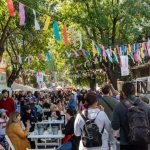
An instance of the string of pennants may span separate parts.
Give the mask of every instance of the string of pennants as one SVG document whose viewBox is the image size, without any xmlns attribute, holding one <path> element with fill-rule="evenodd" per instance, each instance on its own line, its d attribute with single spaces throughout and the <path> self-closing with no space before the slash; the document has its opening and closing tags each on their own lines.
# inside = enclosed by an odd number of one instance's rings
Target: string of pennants
<svg viewBox="0 0 150 150">
<path fill-rule="evenodd" d="M 78 79 L 76 78 L 83 79 L 87 79 L 88 78 L 95 79 L 95 75 L 99 75 L 105 77 L 106 73 L 106 72 L 101 69 L 96 69 L 94 70 L 89 70 L 79 71 L 75 73 L 72 72 L 71 74 L 67 74 L 71 77 L 69 78 Z"/>
<path fill-rule="evenodd" d="M 17 56 L 17 58 L 16 62 L 20 64 L 24 63 L 22 62 L 28 62 L 26 63 L 31 64 L 32 60 L 38 60 L 36 59 L 41 60 L 45 61 L 43 60 L 47 61 L 51 61 L 53 59 L 51 54 L 49 54 L 51 53 L 47 51 L 44 55 L 40 54 L 37 55 L 39 56 L 35 56 L 29 55 L 27 57 L 23 57 L 20 55 Z"/>
<path fill-rule="evenodd" d="M 97 57 L 92 57 L 96 60 L 93 61 L 92 59 L 92 61 L 87 58 L 86 62 L 84 62 L 84 66 L 90 66 L 92 62 L 93 63 L 97 63 L 102 61 L 103 60 L 108 61 L 111 63 L 116 63 L 120 64 L 121 67 L 122 65 L 122 61 L 121 56 L 126 56 L 130 57 L 134 64 L 135 63 L 141 63 L 146 57 L 150 57 L 150 38 L 147 42 L 130 44 L 124 45 L 117 45 L 114 47 L 108 46 L 110 47 L 105 47 L 105 46 L 93 40 L 91 41 L 91 45 L 92 53 L 85 49 L 83 49 L 82 37 L 82 33 L 78 33 L 79 42 L 80 48 L 79 46 L 79 50 L 72 50 L 72 52 L 70 52 L 66 50 L 65 53 L 67 58 L 71 58 L 73 56 L 76 58 L 83 57 L 99 56 Z M 25 14 L 25 5 L 19 2 L 19 14 L 20 20 L 19 24 L 22 26 L 25 25 L 25 19 L 26 21 Z M 55 38 L 57 41 L 61 40 L 61 36 L 59 30 L 59 26 L 58 21 L 54 21 L 53 23 L 53 27 Z M 16 15 L 14 7 L 12 0 L 7 0 L 8 9 L 11 17 Z M 63 27 L 63 36 L 64 44 L 67 45 L 69 44 L 68 33 L 67 27 L 65 24 Z M 36 12 L 38 12 L 29 7 L 33 11 L 34 17 L 35 30 L 41 30 L 40 24 L 39 23 L 37 19 Z M 75 32 L 74 28 L 71 28 L 71 37 L 72 43 L 76 48 L 77 44 L 77 37 L 75 36 Z M 49 25 L 51 21 L 51 17 L 47 15 L 46 14 L 46 19 L 45 24 L 43 30 L 48 30 Z M 27 57 L 28 62 L 29 64 L 30 56 Z M 75 72 L 77 69 L 77 67 L 75 67 L 76 65 L 74 64 Z M 50 58 L 51 56 L 52 55 L 48 56 Z"/>
</svg>

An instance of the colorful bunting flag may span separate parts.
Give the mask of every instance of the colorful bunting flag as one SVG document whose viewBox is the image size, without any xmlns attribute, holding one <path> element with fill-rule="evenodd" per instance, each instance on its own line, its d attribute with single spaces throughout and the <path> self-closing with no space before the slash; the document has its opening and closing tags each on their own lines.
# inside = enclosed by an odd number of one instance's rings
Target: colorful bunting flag
<svg viewBox="0 0 150 150">
<path fill-rule="evenodd" d="M 92 39 L 92 50 L 93 54 L 97 54 L 97 50 L 96 50 L 94 41 Z"/>
<path fill-rule="evenodd" d="M 112 49 L 112 48 L 113 47 L 109 46 L 110 53 L 111 57 L 113 52 Z"/>
<path fill-rule="evenodd" d="M 42 54 L 38 54 L 38 56 L 39 60 L 43 60 L 43 58 Z"/>
<path fill-rule="evenodd" d="M 65 45 L 68 45 L 69 41 L 68 40 L 67 29 L 66 25 L 64 25 L 63 30 L 64 41 Z"/>
<path fill-rule="evenodd" d="M 18 63 L 21 64 L 22 64 L 22 59 L 20 55 L 18 55 Z"/>
<path fill-rule="evenodd" d="M 80 44 L 80 48 L 78 49 L 82 50 L 82 35 L 83 34 L 79 33 Z"/>
<path fill-rule="evenodd" d="M 7 0 L 8 9 L 9 9 L 10 16 L 12 16 L 12 17 L 16 15 L 14 7 L 12 0 Z"/>
<path fill-rule="evenodd" d="M 48 29 L 50 22 L 50 18 L 51 20 L 50 16 L 46 15 L 46 19 L 45 24 L 43 30 L 48 30 Z"/>
<path fill-rule="evenodd" d="M 28 55 L 27 60 L 28 64 L 32 63 L 31 62 L 31 57 L 32 59 L 31 55 Z"/>
<path fill-rule="evenodd" d="M 101 56 L 103 55 L 102 51 L 99 45 L 94 41 L 95 46 Z"/>
<path fill-rule="evenodd" d="M 87 56 L 90 56 L 90 52 L 84 49 L 85 52 Z"/>
<path fill-rule="evenodd" d="M 78 55 L 77 51 L 73 50 L 75 57 L 79 57 L 79 53 Z"/>
<path fill-rule="evenodd" d="M 113 62 L 110 51 L 108 48 L 106 51 L 108 58 L 111 63 Z"/>
<path fill-rule="evenodd" d="M 34 20 L 35 26 L 35 30 L 40 30 L 40 26 L 38 22 L 36 17 L 36 13 L 34 9 L 33 8 Z"/>
<path fill-rule="evenodd" d="M 49 62 L 50 60 L 51 62 L 52 58 L 51 54 L 47 51 L 46 53 L 46 57 Z"/>
<path fill-rule="evenodd" d="M 72 57 L 71 56 L 71 54 L 66 51 L 65 52 L 68 58 Z"/>
<path fill-rule="evenodd" d="M 86 53 L 84 49 L 82 49 L 82 52 L 83 56 L 86 56 Z"/>
<path fill-rule="evenodd" d="M 147 46 L 147 51 L 150 57 L 150 39 L 148 39 Z"/>
<path fill-rule="evenodd" d="M 107 55 L 105 48 L 102 44 L 101 47 L 103 52 L 103 56 L 106 57 Z"/>
<path fill-rule="evenodd" d="M 60 37 L 59 31 L 58 22 L 56 21 L 54 21 L 53 26 L 55 38 L 58 42 L 61 38 Z"/>
<path fill-rule="evenodd" d="M 76 45 L 76 39 L 74 31 L 74 28 L 71 29 L 72 33 L 72 40 L 75 47 Z"/>
<path fill-rule="evenodd" d="M 19 2 L 19 13 L 20 19 L 20 23 L 19 23 L 21 26 L 25 24 L 25 13 L 24 4 L 23 4 Z"/>
</svg>

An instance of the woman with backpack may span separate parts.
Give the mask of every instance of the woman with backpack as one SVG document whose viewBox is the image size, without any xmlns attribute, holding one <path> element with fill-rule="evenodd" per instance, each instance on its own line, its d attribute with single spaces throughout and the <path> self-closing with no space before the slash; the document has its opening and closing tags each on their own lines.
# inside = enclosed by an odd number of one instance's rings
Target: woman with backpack
<svg viewBox="0 0 150 150">
<path fill-rule="evenodd" d="M 109 150 L 109 146 L 108 142 L 109 138 L 109 132 L 111 129 L 111 125 L 110 121 L 104 111 L 101 111 L 98 106 L 98 102 L 96 93 L 92 92 L 90 92 L 86 95 L 85 99 L 85 103 L 86 109 L 81 112 L 83 113 L 79 113 L 75 119 L 74 132 L 76 136 L 81 136 L 81 138 L 79 146 L 79 150 Z"/>
</svg>

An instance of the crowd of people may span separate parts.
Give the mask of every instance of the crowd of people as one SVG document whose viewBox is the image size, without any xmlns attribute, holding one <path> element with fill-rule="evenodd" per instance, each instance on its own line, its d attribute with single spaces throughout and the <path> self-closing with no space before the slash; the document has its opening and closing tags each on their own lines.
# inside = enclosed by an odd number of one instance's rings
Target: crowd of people
<svg viewBox="0 0 150 150">
<path fill-rule="evenodd" d="M 148 145 L 150 142 L 150 112 L 149 99 L 146 97 L 139 97 L 135 96 L 135 86 L 131 83 L 124 83 L 122 89 L 123 90 L 119 92 L 113 88 L 112 84 L 106 82 L 100 89 L 99 91 L 76 90 L 64 91 L 41 92 L 37 91 L 33 94 L 33 93 L 29 91 L 26 93 L 23 91 L 17 92 L 13 92 L 12 97 L 7 90 L 2 90 L 2 98 L 0 101 L 0 149 L 8 150 L 8 143 L 5 137 L 6 134 L 9 137 L 15 149 L 16 150 L 26 150 L 26 148 L 35 148 L 35 143 L 26 137 L 30 132 L 34 131 L 36 122 L 42 121 L 44 119 L 48 120 L 49 116 L 50 117 L 56 116 L 58 120 L 62 119 L 62 115 L 65 115 L 66 122 L 62 130 L 62 132 L 65 136 L 60 147 L 56 149 L 61 150 L 118 150 L 118 142 L 119 144 L 119 150 L 148 150 Z M 47 113 L 42 111 L 47 109 L 51 109 Z"/>
</svg>

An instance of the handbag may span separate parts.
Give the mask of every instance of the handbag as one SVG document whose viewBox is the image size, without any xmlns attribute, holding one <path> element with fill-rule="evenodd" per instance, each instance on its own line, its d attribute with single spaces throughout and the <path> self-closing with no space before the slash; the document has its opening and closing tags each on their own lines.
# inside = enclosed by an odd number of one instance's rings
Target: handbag
<svg viewBox="0 0 150 150">
<path fill-rule="evenodd" d="M 65 135 L 65 136 L 63 140 L 63 144 L 67 143 L 74 135 L 75 134 L 70 134 L 72 135 Z"/>
</svg>

